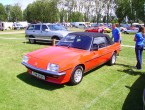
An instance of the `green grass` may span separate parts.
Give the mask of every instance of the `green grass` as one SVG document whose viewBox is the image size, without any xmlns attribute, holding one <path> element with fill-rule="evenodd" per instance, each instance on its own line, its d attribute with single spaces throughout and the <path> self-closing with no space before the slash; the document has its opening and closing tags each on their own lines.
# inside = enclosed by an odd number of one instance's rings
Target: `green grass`
<svg viewBox="0 0 145 110">
<path fill-rule="evenodd" d="M 141 110 L 142 106 L 142 96 L 143 88 L 145 88 L 145 74 L 144 76 L 145 68 L 145 55 L 143 52 L 143 70 L 139 71 L 132 68 L 136 63 L 135 53 L 134 52 L 134 48 L 123 47 L 121 52 L 117 59 L 116 65 L 112 66 L 104 65 L 93 70 L 84 76 L 83 80 L 80 84 L 75 86 L 63 85 L 58 85 L 39 80 L 31 76 L 26 72 L 26 68 L 21 64 L 21 62 L 23 55 L 34 50 L 48 46 L 49 45 L 37 44 L 33 45 L 25 42 L 25 40 L 12 40 L 0 39 L 0 99 L 0 110 Z M 126 35 L 122 34 L 123 40 L 123 45 L 134 45 L 133 39 L 134 35 Z M 0 35 L 1 37 L 18 38 L 24 38 L 24 34 L 14 34 L 10 35 Z"/>
</svg>

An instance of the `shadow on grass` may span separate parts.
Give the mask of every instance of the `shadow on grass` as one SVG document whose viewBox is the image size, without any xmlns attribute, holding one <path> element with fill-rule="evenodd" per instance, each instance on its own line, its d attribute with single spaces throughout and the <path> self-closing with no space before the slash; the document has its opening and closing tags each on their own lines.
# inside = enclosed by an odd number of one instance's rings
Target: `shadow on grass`
<svg viewBox="0 0 145 110">
<path fill-rule="evenodd" d="M 117 64 L 115 65 L 123 66 L 124 68 L 124 70 L 119 70 L 117 71 L 121 72 L 134 76 L 138 75 L 139 77 L 133 84 L 131 87 L 126 85 L 125 87 L 130 90 L 130 91 L 126 98 L 122 107 L 122 110 L 143 110 L 143 98 L 142 100 L 143 95 L 143 91 L 145 87 L 145 74 L 141 71 L 134 69 L 134 67 L 129 65 L 121 64 Z"/>
<path fill-rule="evenodd" d="M 134 67 L 135 66 L 133 66 L 122 64 L 117 63 L 116 65 L 117 65 L 125 67 L 125 69 L 123 70 L 117 70 L 120 72 L 126 73 L 130 75 L 136 76 L 137 75 L 142 75 L 144 73 L 139 70 L 135 70 Z"/>
<path fill-rule="evenodd" d="M 32 76 L 26 72 L 23 73 L 18 75 L 17 74 L 17 78 L 18 78 L 24 82 L 30 85 L 43 89 L 52 91 L 53 90 L 59 89 L 64 87 L 64 85 L 60 85 L 51 83 L 44 81 L 43 81 Z"/>
<path fill-rule="evenodd" d="M 145 75 L 140 75 L 140 76 L 134 83 L 131 87 L 127 86 L 124 86 L 129 89 L 130 89 L 130 91 L 124 102 L 122 109 L 123 110 L 143 110 L 143 98 L 142 100 L 143 95 L 143 91 L 145 87 Z"/>
<path fill-rule="evenodd" d="M 34 44 L 31 45 L 45 45 L 52 46 L 52 42 L 48 41 L 38 41 Z M 30 44 L 27 40 L 26 42 L 21 42 L 25 44 Z"/>
</svg>

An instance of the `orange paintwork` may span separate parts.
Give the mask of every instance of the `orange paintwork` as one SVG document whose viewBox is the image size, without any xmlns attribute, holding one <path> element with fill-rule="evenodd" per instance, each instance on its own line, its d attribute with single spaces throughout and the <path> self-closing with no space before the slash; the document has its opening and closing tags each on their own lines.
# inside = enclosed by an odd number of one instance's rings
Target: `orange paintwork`
<svg viewBox="0 0 145 110">
<path fill-rule="evenodd" d="M 66 74 L 58 77 L 54 75 L 53 77 L 51 76 L 47 76 L 46 74 L 46 81 L 55 83 L 60 84 L 65 83 L 69 81 L 73 70 L 77 65 L 83 65 L 85 69 L 84 72 L 86 72 L 108 61 L 109 61 L 112 56 L 113 52 L 115 52 L 118 54 L 120 51 L 120 44 L 118 43 L 114 43 L 114 44 L 107 47 L 105 47 L 95 51 L 81 50 L 82 49 L 71 48 L 60 46 L 54 46 L 38 50 L 35 51 L 27 54 L 27 55 L 29 58 L 28 64 L 32 66 L 34 66 L 41 69 L 46 70 L 47 68 L 48 63 L 58 64 L 60 68 L 59 67 L 59 72 L 66 72 Z M 31 70 L 27 69 L 30 74 L 32 73 Z M 37 62 L 37 66 L 36 64 Z"/>
</svg>

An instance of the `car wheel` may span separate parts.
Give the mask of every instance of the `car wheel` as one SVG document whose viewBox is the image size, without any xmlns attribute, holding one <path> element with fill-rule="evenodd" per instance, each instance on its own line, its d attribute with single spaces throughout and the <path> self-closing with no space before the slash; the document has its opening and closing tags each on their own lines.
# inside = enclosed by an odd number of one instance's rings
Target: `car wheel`
<svg viewBox="0 0 145 110">
<path fill-rule="evenodd" d="M 111 58 L 108 63 L 109 63 L 110 66 L 115 64 L 116 60 L 116 53 L 114 52 Z"/>
<path fill-rule="evenodd" d="M 83 76 L 83 70 L 82 66 L 78 66 L 73 70 L 70 80 L 70 84 L 73 85 L 79 84 L 82 80 Z"/>
<path fill-rule="evenodd" d="M 31 44 L 35 44 L 36 42 L 37 41 L 33 38 L 35 37 L 29 37 L 29 43 Z"/>
<path fill-rule="evenodd" d="M 54 38 L 56 40 L 60 40 L 60 38 L 56 36 L 52 37 L 52 41 Z"/>
<path fill-rule="evenodd" d="M 125 30 L 124 33 L 124 34 L 128 34 Z"/>
</svg>

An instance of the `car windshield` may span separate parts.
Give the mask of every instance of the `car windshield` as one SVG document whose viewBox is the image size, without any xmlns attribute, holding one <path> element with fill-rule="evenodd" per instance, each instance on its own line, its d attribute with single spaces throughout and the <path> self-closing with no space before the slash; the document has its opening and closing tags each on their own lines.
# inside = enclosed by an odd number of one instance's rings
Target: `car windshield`
<svg viewBox="0 0 145 110">
<path fill-rule="evenodd" d="M 48 26 L 50 30 L 56 30 L 54 31 L 61 30 L 67 30 L 64 26 L 60 25 L 48 25 Z"/>
<path fill-rule="evenodd" d="M 68 35 L 57 43 L 57 46 L 63 46 L 75 48 L 80 49 L 86 50 L 90 49 L 90 47 L 92 39 L 91 37 L 87 36 L 80 35 L 68 34 Z"/>
</svg>

